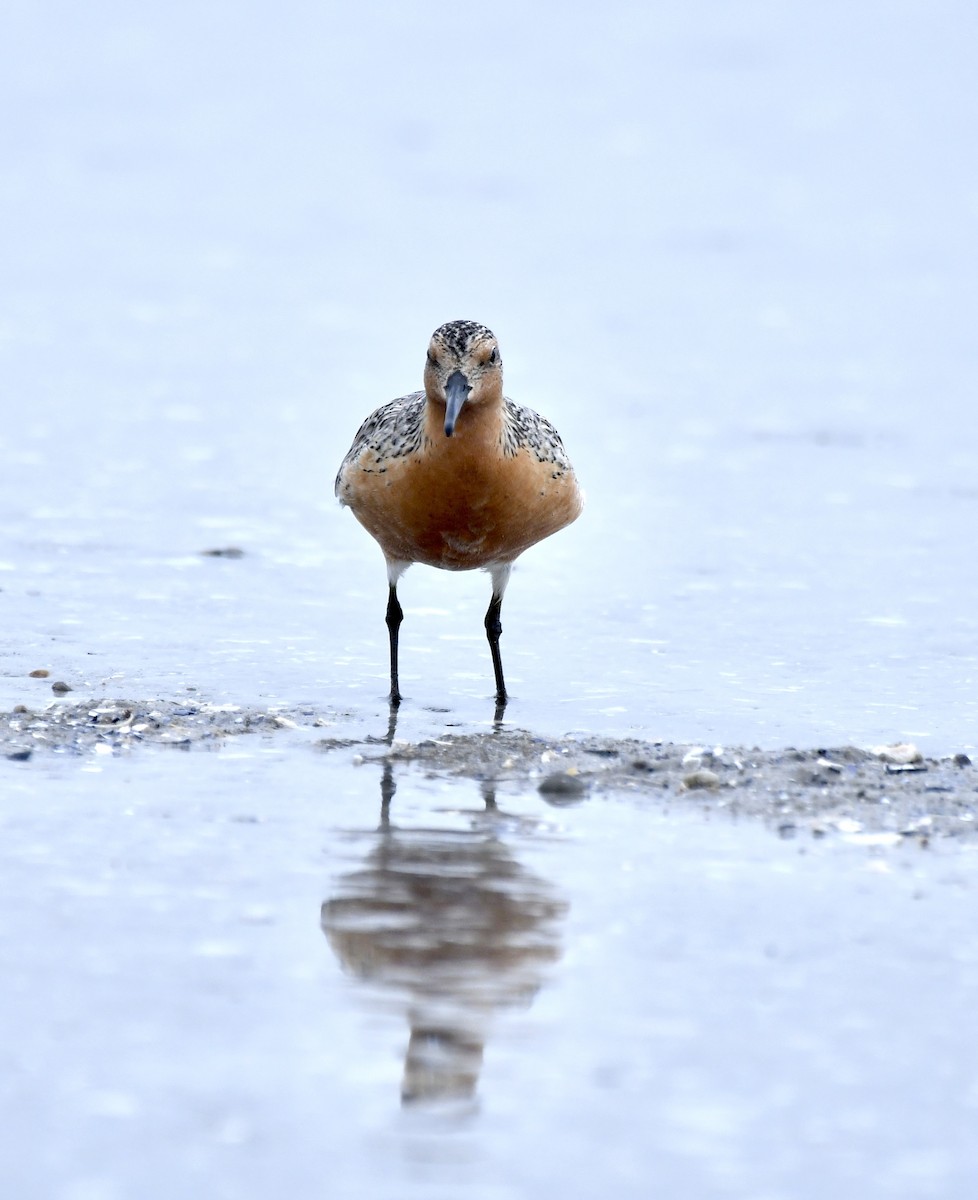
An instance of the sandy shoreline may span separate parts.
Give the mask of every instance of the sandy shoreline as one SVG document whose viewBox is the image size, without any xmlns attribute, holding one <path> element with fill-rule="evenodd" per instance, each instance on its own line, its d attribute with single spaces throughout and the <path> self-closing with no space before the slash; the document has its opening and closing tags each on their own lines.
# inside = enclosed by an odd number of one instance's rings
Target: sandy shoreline
<svg viewBox="0 0 978 1200">
<path fill-rule="evenodd" d="M 940 759 L 925 758 L 911 747 L 862 749 L 850 746 L 772 750 L 738 747 L 704 747 L 602 737 L 546 738 L 503 725 L 486 733 L 448 734 L 414 743 L 365 737 L 358 727 L 341 737 L 343 718 L 304 710 L 262 709 L 184 701 L 100 699 L 83 703 L 62 701 L 34 710 L 22 705 L 0 715 L 0 752 L 8 761 L 24 763 L 50 755 L 117 755 L 137 753 L 141 748 L 218 749 L 229 740 L 247 735 L 269 738 L 300 730 L 304 736 L 294 752 L 351 753 L 354 762 L 375 762 L 437 778 L 465 778 L 502 788 L 531 787 L 551 804 L 573 803 L 593 794 L 627 793 L 657 802 L 763 819 L 784 836 L 834 834 L 849 840 L 884 846 L 911 839 L 925 845 L 931 838 L 972 836 L 978 823 L 978 773 L 964 753 Z"/>
</svg>

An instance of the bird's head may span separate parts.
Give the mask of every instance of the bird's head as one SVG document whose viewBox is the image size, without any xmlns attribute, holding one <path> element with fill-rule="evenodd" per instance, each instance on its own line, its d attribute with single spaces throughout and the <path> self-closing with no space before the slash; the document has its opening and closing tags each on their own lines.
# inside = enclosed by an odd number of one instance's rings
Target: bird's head
<svg viewBox="0 0 978 1200">
<path fill-rule="evenodd" d="M 429 400 L 445 406 L 445 435 L 452 437 L 462 408 L 500 401 L 502 397 L 502 362 L 496 336 L 483 325 L 467 320 L 455 320 L 440 326 L 433 334 L 429 345 L 424 375 L 425 390 Z"/>
</svg>

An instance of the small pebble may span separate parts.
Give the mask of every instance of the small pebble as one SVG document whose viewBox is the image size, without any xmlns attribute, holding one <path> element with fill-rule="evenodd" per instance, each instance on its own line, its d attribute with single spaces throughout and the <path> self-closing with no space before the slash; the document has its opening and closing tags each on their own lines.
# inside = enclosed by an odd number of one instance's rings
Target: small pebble
<svg viewBox="0 0 978 1200">
<path fill-rule="evenodd" d="M 872 747 L 871 753 L 885 763 L 890 763 L 896 765 L 907 765 L 923 762 L 923 756 L 919 749 L 911 743 L 898 743 L 900 744 Z"/>
<path fill-rule="evenodd" d="M 6 758 L 11 761 L 20 762 L 28 761 L 31 757 L 33 752 L 31 749 L 23 749 L 6 754 Z"/>
<path fill-rule="evenodd" d="M 64 681 L 57 681 L 51 685 L 53 693 L 64 694 L 73 691 L 73 688 Z"/>
<path fill-rule="evenodd" d="M 720 778 L 716 773 L 704 768 L 692 772 L 683 778 L 683 785 L 689 790 L 702 789 L 714 789 L 720 787 Z"/>
<path fill-rule="evenodd" d="M 29 678 L 47 678 L 50 674 L 50 670 L 41 668 L 33 670 L 29 673 Z"/>
<path fill-rule="evenodd" d="M 229 547 L 208 549 L 201 552 L 203 556 L 237 559 L 242 558 L 245 554 L 244 550 L 238 547 L 233 546 Z"/>
<path fill-rule="evenodd" d="M 570 797 L 583 795 L 587 790 L 587 783 L 580 775 L 563 772 L 554 772 L 547 775 L 539 784 L 538 791 L 543 795 Z"/>
<path fill-rule="evenodd" d="M 966 753 L 958 753 L 953 756 L 953 761 L 956 766 L 963 768 L 972 765 L 972 760 Z"/>
</svg>

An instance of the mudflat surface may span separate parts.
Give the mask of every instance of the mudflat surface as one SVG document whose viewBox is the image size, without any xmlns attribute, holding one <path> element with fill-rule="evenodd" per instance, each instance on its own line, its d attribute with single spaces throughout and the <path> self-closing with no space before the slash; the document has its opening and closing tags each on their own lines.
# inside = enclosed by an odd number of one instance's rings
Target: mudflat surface
<svg viewBox="0 0 978 1200">
<path fill-rule="evenodd" d="M 906 836 L 926 845 L 930 837 L 967 837 L 975 832 L 978 775 L 969 756 L 961 752 L 944 759 L 926 759 L 915 745 L 903 743 L 866 749 L 847 747 L 763 751 L 758 747 L 686 746 L 580 735 L 554 739 L 513 728 L 498 716 L 490 732 L 457 733 L 449 724 L 440 735 L 412 742 L 397 740 L 397 713 L 391 712 L 385 736 L 368 735 L 342 715 L 318 716 L 310 709 L 249 710 L 232 704 L 104 700 L 91 704 L 53 703 L 37 712 L 24 707 L 0 717 L 0 750 L 11 762 L 29 762 L 35 755 L 78 756 L 132 755 L 144 748 L 220 749 L 245 736 L 269 738 L 293 732 L 294 753 L 332 753 L 346 763 L 409 766 L 429 780 L 469 779 L 494 793 L 497 788 L 534 788 L 551 804 L 572 804 L 595 792 L 647 798 L 660 807 L 670 802 L 762 818 L 786 837 L 804 831 L 818 837 L 834 831 L 863 844 L 885 846 Z"/>
</svg>

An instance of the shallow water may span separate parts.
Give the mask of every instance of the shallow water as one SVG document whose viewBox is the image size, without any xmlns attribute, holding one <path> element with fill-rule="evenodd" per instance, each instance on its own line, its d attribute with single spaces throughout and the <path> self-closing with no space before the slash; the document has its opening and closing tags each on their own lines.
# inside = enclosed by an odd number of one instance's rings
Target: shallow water
<svg viewBox="0 0 978 1200">
<path fill-rule="evenodd" d="M 220 1 L 137 11 L 109 0 L 82 8 L 8 3 L 0 46 L 0 211 L 5 263 L 0 285 L 0 708 L 53 704 L 52 682 L 70 684 L 66 702 L 133 697 L 308 711 L 338 741 L 386 736 L 386 588 L 380 552 L 331 498 L 333 472 L 367 412 L 418 385 L 427 335 L 444 319 L 473 316 L 500 335 L 510 395 L 545 412 L 561 430 L 589 497 L 582 520 L 520 561 L 502 612 L 511 724 L 541 736 L 577 733 L 770 748 L 915 741 L 930 756 L 973 750 L 977 739 L 975 348 L 977 107 L 969 52 L 976 19 L 966 6 L 722 6 L 500 7 L 474 18 L 446 3 L 345 13 L 297 2 L 275 17 Z M 4 1172 L 12 1195 L 87 1200 L 182 1195 L 511 1196 L 533 1193 L 720 1196 L 971 1196 L 974 1173 L 974 892 L 970 842 L 876 853 L 837 840 L 781 842 L 769 829 L 618 795 L 559 809 L 513 784 L 488 815 L 478 785 L 355 760 L 362 747 L 318 755 L 300 730 L 205 751 L 34 758 L 2 765 Z M 401 740 L 492 729 L 491 670 L 482 626 L 489 580 L 414 569 L 403 581 Z"/>
<path fill-rule="evenodd" d="M 832 840 L 780 840 L 771 830 L 682 806 L 610 798 L 554 808 L 526 791 L 499 792 L 489 810 L 478 785 L 427 780 L 409 769 L 350 764 L 302 746 L 246 738 L 220 753 L 145 752 L 130 760 L 32 762 L 7 773 L 1 860 L 8 901 L 0 918 L 0 951 L 6 964 L 5 1177 L 17 1196 L 265 1195 L 270 1194 L 529 1196 L 545 1185 L 568 1195 L 646 1195 L 651 1181 L 682 1195 L 823 1196 L 828 1188 L 882 1196 L 965 1196 L 978 1166 L 972 1133 L 978 1075 L 973 1053 L 978 986 L 973 848 L 909 845 L 884 854 Z"/>
</svg>

